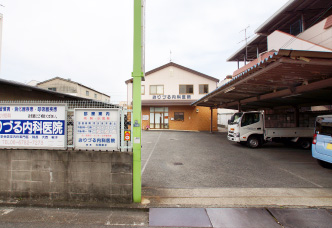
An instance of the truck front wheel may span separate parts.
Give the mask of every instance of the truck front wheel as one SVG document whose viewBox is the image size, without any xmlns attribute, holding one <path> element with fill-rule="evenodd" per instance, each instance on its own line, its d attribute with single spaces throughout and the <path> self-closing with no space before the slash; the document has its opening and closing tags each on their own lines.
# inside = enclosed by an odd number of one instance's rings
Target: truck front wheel
<svg viewBox="0 0 332 228">
<path fill-rule="evenodd" d="M 250 136 L 247 141 L 247 146 L 250 148 L 258 148 L 261 144 L 260 138 L 257 136 Z"/>
</svg>

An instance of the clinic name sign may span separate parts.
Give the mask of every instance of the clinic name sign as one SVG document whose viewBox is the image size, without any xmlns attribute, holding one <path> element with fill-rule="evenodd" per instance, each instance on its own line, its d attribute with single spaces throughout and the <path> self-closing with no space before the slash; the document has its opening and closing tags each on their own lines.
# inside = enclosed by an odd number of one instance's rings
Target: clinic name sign
<svg viewBox="0 0 332 228">
<path fill-rule="evenodd" d="M 45 105 L 43 104 L 0 104 L 0 148 L 19 148 L 42 149 L 66 149 L 66 106 L 59 104 L 54 105 L 50 104 Z"/>
<path fill-rule="evenodd" d="M 191 99 L 191 95 L 153 95 L 152 98 L 154 100 L 186 100 Z"/>
<path fill-rule="evenodd" d="M 75 118 L 74 143 L 75 149 L 96 150 L 100 150 L 104 151 L 111 150 L 117 150 L 119 146 L 119 130 L 120 132 L 119 123 L 119 119 L 120 115 L 119 109 L 75 109 Z"/>
</svg>

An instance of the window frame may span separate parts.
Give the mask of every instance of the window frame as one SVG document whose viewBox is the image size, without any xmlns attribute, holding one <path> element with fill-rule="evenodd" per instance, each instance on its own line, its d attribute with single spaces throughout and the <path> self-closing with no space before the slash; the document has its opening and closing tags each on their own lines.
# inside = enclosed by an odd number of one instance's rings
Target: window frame
<svg viewBox="0 0 332 228">
<path fill-rule="evenodd" d="M 164 85 L 150 85 L 149 88 L 150 89 L 149 92 L 150 95 L 160 95 L 164 95 Z M 156 86 L 156 93 L 154 94 L 155 93 L 151 93 L 151 88 L 152 86 Z M 158 88 L 157 90 L 158 86 L 162 86 L 163 92 L 160 94 L 158 92 Z"/>
<path fill-rule="evenodd" d="M 179 90 L 179 94 L 189 94 L 193 95 L 194 93 L 194 85 L 192 84 L 179 84 Z M 192 88 L 193 92 L 191 93 L 187 93 L 187 87 L 186 89 L 186 93 L 181 93 L 181 89 L 180 88 L 182 86 L 192 86 Z"/>
<path fill-rule="evenodd" d="M 174 121 L 184 121 L 184 112 L 178 112 L 174 112 Z M 176 118 L 176 113 L 177 115 L 178 116 L 182 116 L 178 114 L 181 114 L 182 113 L 182 114 L 183 119 Z"/>
<path fill-rule="evenodd" d="M 141 85 L 141 95 L 145 95 L 145 85 Z M 143 89 L 143 94 L 142 91 L 142 87 Z"/>
<path fill-rule="evenodd" d="M 203 84 L 199 84 L 199 94 L 207 94 L 209 93 L 209 84 Z M 203 88 L 203 93 L 201 93 L 200 88 L 201 86 L 206 86 L 205 85 L 207 86 L 207 92 L 205 93 L 204 91 L 204 87 Z"/>
<path fill-rule="evenodd" d="M 57 91 L 56 88 L 57 87 L 48 87 L 48 90 L 53 91 Z"/>
<path fill-rule="evenodd" d="M 90 91 L 86 90 L 86 96 L 89 96 L 89 92 Z"/>
</svg>

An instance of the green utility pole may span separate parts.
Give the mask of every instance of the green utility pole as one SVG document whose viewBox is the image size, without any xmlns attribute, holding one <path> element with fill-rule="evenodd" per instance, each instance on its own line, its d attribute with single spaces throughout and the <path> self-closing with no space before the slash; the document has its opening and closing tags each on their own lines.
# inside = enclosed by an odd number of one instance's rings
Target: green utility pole
<svg viewBox="0 0 332 228">
<path fill-rule="evenodd" d="M 133 121 L 132 125 L 133 131 L 133 137 L 134 141 L 133 146 L 133 198 L 134 202 L 139 203 L 141 202 L 141 121 L 141 110 L 142 112 L 141 103 L 141 81 L 144 76 L 144 57 L 143 59 L 144 51 L 144 43 L 143 39 L 144 27 L 144 11 L 143 13 L 144 7 L 141 0 L 134 0 L 134 48 L 133 71 L 132 75 L 133 79 Z"/>
</svg>

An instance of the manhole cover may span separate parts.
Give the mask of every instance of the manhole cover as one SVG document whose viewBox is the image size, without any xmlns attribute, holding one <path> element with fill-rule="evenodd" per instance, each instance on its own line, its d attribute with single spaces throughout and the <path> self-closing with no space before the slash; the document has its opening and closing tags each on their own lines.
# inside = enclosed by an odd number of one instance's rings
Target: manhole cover
<svg viewBox="0 0 332 228">
<path fill-rule="evenodd" d="M 183 163 L 179 162 L 175 162 L 174 165 L 183 165 Z"/>
</svg>

